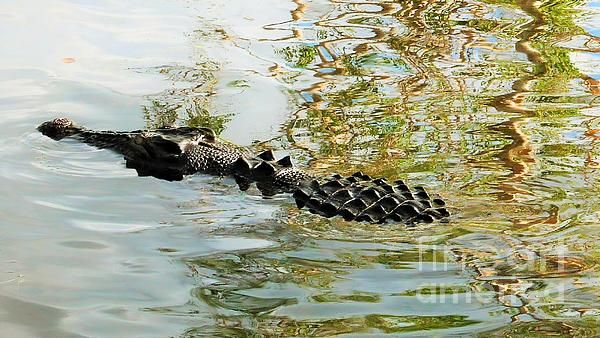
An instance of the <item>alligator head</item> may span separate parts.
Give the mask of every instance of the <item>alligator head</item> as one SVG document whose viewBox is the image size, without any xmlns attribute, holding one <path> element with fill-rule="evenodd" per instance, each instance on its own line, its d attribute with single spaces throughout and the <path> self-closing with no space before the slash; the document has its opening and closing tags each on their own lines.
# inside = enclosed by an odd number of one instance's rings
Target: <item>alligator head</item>
<svg viewBox="0 0 600 338">
<path fill-rule="evenodd" d="M 59 140 L 65 137 L 73 135 L 79 132 L 81 128 L 75 125 L 73 121 L 67 118 L 62 117 L 60 118 L 56 118 L 50 121 L 45 122 L 38 126 L 37 129 L 39 131 L 43 134 L 55 140 Z"/>
</svg>

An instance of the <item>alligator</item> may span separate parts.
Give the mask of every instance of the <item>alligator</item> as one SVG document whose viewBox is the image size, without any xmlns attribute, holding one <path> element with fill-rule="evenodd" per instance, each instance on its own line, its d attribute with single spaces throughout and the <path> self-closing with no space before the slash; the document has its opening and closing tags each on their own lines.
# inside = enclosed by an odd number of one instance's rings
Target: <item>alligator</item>
<svg viewBox="0 0 600 338">
<path fill-rule="evenodd" d="M 211 128 L 166 127 L 149 130 L 139 130 L 122 132 L 112 131 L 95 131 L 78 125 L 68 118 L 57 118 L 40 124 L 37 129 L 43 134 L 57 141 L 69 137 L 102 149 L 110 149 L 124 156 L 126 167 L 135 169 L 139 176 L 150 176 L 171 181 L 183 180 L 184 176 L 199 173 L 234 178 L 240 190 L 247 191 L 253 183 L 265 197 L 283 193 L 292 194 L 298 208 L 306 208 L 312 213 L 327 217 L 339 216 L 348 221 L 379 223 L 398 222 L 410 225 L 418 223 L 446 222 L 450 215 L 442 198 L 430 195 L 423 187 L 410 188 L 401 180 L 390 182 L 384 178 L 373 178 L 361 172 L 357 172 L 347 177 L 337 174 L 321 177 L 295 167 L 289 155 L 277 160 L 272 151 L 268 150 L 254 155 L 250 150 L 219 139 Z"/>
</svg>

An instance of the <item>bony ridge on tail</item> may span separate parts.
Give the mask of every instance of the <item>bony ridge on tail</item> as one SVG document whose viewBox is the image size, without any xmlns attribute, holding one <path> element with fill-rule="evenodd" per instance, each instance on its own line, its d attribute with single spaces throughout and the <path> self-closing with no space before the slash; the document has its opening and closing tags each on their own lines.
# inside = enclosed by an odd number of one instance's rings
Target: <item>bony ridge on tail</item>
<svg viewBox="0 0 600 338">
<path fill-rule="evenodd" d="M 398 180 L 390 183 L 384 178 L 373 178 L 360 172 L 347 177 L 335 174 L 321 178 L 294 166 L 289 155 L 277 160 L 270 149 L 255 155 L 247 149 L 221 141 L 210 128 L 170 127 L 148 130 L 120 131 L 96 131 L 79 126 L 67 118 L 57 118 L 40 124 L 37 129 L 43 134 L 55 140 L 70 137 L 99 148 L 110 149 L 123 155 L 128 168 L 136 169 L 139 176 L 152 176 L 167 180 L 181 180 L 184 176 L 200 173 L 225 177 L 233 177 L 241 190 L 245 191 L 254 183 L 264 196 L 271 196 L 282 193 L 291 193 L 299 208 L 306 208 L 312 213 L 327 217 L 342 216 L 345 220 L 376 223 L 397 222 L 412 224 L 421 222 L 430 223 L 438 220 L 445 222 L 450 215 L 442 199 L 431 195 L 422 187 L 409 188 L 403 181 Z"/>
</svg>

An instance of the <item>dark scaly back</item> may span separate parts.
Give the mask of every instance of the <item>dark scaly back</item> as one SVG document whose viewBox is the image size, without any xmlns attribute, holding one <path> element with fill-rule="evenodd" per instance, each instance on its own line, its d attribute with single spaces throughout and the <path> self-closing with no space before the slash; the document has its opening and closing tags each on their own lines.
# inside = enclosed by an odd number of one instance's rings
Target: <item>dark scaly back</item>
<svg viewBox="0 0 600 338">
<path fill-rule="evenodd" d="M 347 220 L 363 221 L 375 223 L 384 223 L 390 221 L 412 224 L 421 222 L 430 223 L 436 220 L 443 220 L 451 215 L 445 207 L 445 202 L 439 198 L 431 197 L 423 187 L 415 187 L 411 190 L 401 179 L 390 184 L 383 178 L 373 179 L 367 175 L 358 172 L 346 178 L 336 174 L 320 182 L 316 180 L 303 181 L 293 195 L 299 208 L 307 208 L 310 212 L 327 217 L 340 216 Z"/>
<path fill-rule="evenodd" d="M 267 150 L 250 159 L 242 156 L 233 164 L 232 172 L 241 190 L 245 190 L 249 187 L 249 183 L 255 182 L 258 189 L 265 196 L 272 196 L 281 193 L 292 193 L 297 189 L 300 183 L 313 178 L 313 175 L 294 167 L 290 157 L 286 156 L 277 160 L 271 150 Z"/>
<path fill-rule="evenodd" d="M 126 161 L 126 166 L 137 170 L 139 176 L 153 176 L 161 179 L 172 180 L 181 180 L 186 173 L 187 166 L 183 155 L 183 149 L 188 149 L 192 145 L 202 142 L 207 143 L 216 142 L 215 132 L 208 128 L 190 128 L 186 127 L 174 128 L 161 128 L 150 131 L 144 130 L 139 130 L 123 132 L 107 131 L 95 131 L 77 125 L 67 118 L 59 118 L 43 123 L 37 128 L 43 134 L 56 140 L 66 137 L 71 137 L 93 146 L 103 149 L 110 149 L 123 155 Z"/>
<path fill-rule="evenodd" d="M 161 128 L 150 131 L 140 130 L 127 132 L 95 131 L 78 126 L 65 117 L 42 123 L 37 130 L 57 141 L 65 137 L 72 137 L 99 148 L 111 149 L 124 155 L 127 167 L 136 169 L 140 176 L 151 176 L 168 180 L 181 180 L 184 176 L 199 172 L 219 176 L 233 176 L 241 190 L 245 192 L 254 182 L 264 197 L 282 193 L 293 193 L 298 208 L 307 208 L 310 212 L 327 217 L 340 216 L 347 220 L 374 222 L 382 223 L 392 221 L 408 223 L 443 221 L 449 216 L 443 200 L 431 197 L 423 187 L 410 188 L 403 181 L 396 181 L 391 184 L 382 178 L 374 179 L 360 172 L 348 177 L 335 175 L 317 180 L 312 174 L 294 167 L 289 155 L 277 160 L 270 149 L 252 157 L 244 149 L 218 140 L 214 132 L 207 128 Z"/>
<path fill-rule="evenodd" d="M 184 171 L 184 175 L 193 174 L 199 172 L 219 176 L 228 176 L 233 174 L 232 170 L 237 160 L 244 157 L 244 152 L 239 148 L 222 143 L 199 141 L 200 142 L 187 144 L 183 150 L 182 159 L 185 164 Z"/>
</svg>

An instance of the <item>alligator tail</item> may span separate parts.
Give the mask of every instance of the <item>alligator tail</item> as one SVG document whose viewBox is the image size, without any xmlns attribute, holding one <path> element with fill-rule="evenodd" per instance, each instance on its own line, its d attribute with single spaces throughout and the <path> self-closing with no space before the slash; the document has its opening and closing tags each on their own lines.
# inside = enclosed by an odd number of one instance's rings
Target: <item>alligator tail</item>
<svg viewBox="0 0 600 338">
<path fill-rule="evenodd" d="M 374 179 L 367 175 L 358 172 L 346 178 L 336 174 L 320 182 L 316 180 L 307 180 L 302 182 L 293 194 L 298 208 L 306 208 L 312 213 L 327 217 L 341 216 L 347 221 L 360 221 L 373 223 L 400 222 L 407 224 L 422 223 L 430 223 L 436 220 L 444 221 L 451 215 L 445 207 L 445 203 L 442 199 L 430 196 L 423 187 L 415 187 L 411 190 L 403 181 L 398 180 L 390 184 L 383 178 Z"/>
</svg>

